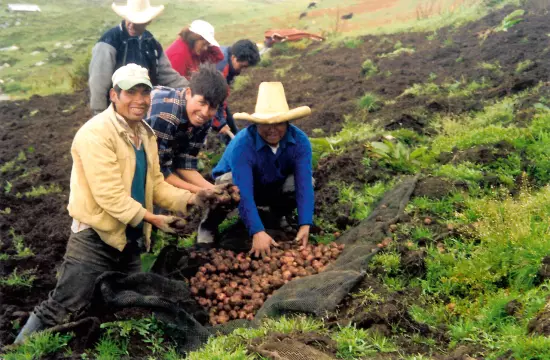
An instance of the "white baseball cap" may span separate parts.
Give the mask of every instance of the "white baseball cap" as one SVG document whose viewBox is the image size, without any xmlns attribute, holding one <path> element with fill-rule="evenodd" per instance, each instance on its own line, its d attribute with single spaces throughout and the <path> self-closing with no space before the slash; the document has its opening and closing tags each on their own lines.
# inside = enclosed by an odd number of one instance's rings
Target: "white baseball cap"
<svg viewBox="0 0 550 360">
<path fill-rule="evenodd" d="M 134 86 L 139 84 L 143 84 L 148 86 L 152 89 L 152 85 L 148 73 L 147 69 L 138 65 L 134 63 L 131 63 L 121 67 L 114 72 L 112 79 L 113 87 L 117 85 L 124 90 L 129 90 Z"/>
<path fill-rule="evenodd" d="M 219 47 L 219 43 L 215 40 L 214 35 L 214 27 L 209 23 L 203 20 L 195 20 L 190 24 L 189 30 L 203 37 L 210 45 L 214 46 Z"/>
</svg>

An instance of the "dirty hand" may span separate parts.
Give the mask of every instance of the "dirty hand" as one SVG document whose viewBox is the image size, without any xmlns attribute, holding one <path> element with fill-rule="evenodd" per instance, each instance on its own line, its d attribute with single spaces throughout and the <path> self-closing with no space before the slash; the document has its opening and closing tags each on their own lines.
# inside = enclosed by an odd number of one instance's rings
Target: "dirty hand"
<svg viewBox="0 0 550 360">
<path fill-rule="evenodd" d="M 221 185 L 217 185 L 210 189 L 202 189 L 196 193 L 195 204 L 201 207 L 205 208 L 209 208 L 214 207 L 219 204 L 229 203 L 231 200 L 231 196 L 228 191 L 231 184 L 225 184 Z"/>
<path fill-rule="evenodd" d="M 148 222 L 155 226 L 160 230 L 166 233 L 175 233 L 176 229 L 172 227 L 172 224 L 178 221 L 178 218 L 177 218 L 173 216 L 157 215 L 153 215 Z"/>
<path fill-rule="evenodd" d="M 254 254 L 255 257 L 259 257 L 260 253 L 262 257 L 271 255 L 271 246 L 279 246 L 273 239 L 272 237 L 268 235 L 264 230 L 253 235 L 253 243 L 252 248 L 248 254 Z"/>
<path fill-rule="evenodd" d="M 310 229 L 310 225 L 301 225 L 295 239 L 297 242 L 301 242 L 301 247 L 305 248 L 308 242 Z"/>
</svg>

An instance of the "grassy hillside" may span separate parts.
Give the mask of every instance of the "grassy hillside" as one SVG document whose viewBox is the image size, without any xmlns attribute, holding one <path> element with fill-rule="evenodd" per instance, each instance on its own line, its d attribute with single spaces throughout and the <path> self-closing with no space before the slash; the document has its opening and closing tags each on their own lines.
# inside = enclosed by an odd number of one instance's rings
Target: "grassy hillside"
<svg viewBox="0 0 550 360">
<path fill-rule="evenodd" d="M 201 2 L 168 0 L 154 2 L 165 5 L 166 10 L 149 28 L 165 47 L 171 43 L 180 29 L 194 19 L 201 18 L 211 22 L 215 27 L 218 40 L 223 44 L 229 44 L 240 38 L 246 37 L 259 42 L 263 41 L 263 32 L 270 28 L 298 27 L 328 36 L 329 40 L 369 31 L 397 31 L 411 25 L 420 18 L 426 26 L 430 20 L 455 17 L 457 13 L 475 14 L 479 0 L 458 1 L 450 0 L 396 0 L 383 3 L 373 0 L 324 0 L 303 19 L 299 20 L 299 14 L 305 11 L 310 0 L 282 1 L 214 0 Z M 13 97 L 27 97 L 35 94 L 42 95 L 73 92 L 72 77 L 78 87 L 86 77 L 86 67 L 91 48 L 104 31 L 117 24 L 121 19 L 110 9 L 111 1 L 98 0 L 94 1 L 72 0 L 49 1 L 40 0 L 33 2 L 41 6 L 42 13 L 9 13 L 6 6 L 0 7 L 0 48 L 16 46 L 20 49 L 13 51 L 0 51 L 0 90 Z M 355 17 L 344 22 L 339 16 L 353 11 Z"/>
</svg>

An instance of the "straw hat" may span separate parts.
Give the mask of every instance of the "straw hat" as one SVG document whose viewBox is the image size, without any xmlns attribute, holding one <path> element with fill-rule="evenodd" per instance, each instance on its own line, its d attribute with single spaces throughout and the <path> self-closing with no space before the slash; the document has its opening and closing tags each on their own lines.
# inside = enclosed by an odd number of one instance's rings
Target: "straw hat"
<svg viewBox="0 0 550 360">
<path fill-rule="evenodd" d="M 127 5 L 124 6 L 120 5 L 112 4 L 112 8 L 117 14 L 130 22 L 137 24 L 142 24 L 147 23 L 159 15 L 164 9 L 164 5 L 156 6 L 151 6 L 149 0 L 127 0 Z"/>
<path fill-rule="evenodd" d="M 214 46 L 219 47 L 219 43 L 215 40 L 214 35 L 215 31 L 213 26 L 209 23 L 203 20 L 194 20 L 190 25 L 189 30 L 196 34 L 202 36 L 210 45 Z"/>
<path fill-rule="evenodd" d="M 293 109 L 289 109 L 283 86 L 281 82 L 262 82 L 259 86 L 257 101 L 254 114 L 242 113 L 236 113 L 232 116 L 236 119 L 244 120 L 260 124 L 276 124 L 301 118 L 311 114 L 311 109 L 307 106 L 303 106 Z"/>
</svg>

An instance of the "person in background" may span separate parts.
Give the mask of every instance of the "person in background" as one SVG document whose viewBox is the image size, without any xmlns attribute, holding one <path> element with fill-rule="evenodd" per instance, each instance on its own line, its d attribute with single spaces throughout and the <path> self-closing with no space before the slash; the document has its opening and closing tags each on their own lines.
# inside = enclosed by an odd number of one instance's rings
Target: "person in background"
<svg viewBox="0 0 550 360">
<path fill-rule="evenodd" d="M 221 47 L 224 58 L 216 66 L 219 71 L 224 75 L 227 81 L 228 85 L 232 84 L 236 76 L 240 75 L 244 69 L 257 65 L 260 60 L 260 55 L 257 45 L 248 39 L 241 39 L 236 42 L 230 47 Z M 232 134 L 236 134 L 239 130 L 234 121 L 233 117 L 226 101 L 225 101 L 222 107 L 219 108 L 214 121 L 215 126 L 218 126 L 223 123 L 227 124 Z M 227 144 L 232 139 L 227 135 L 221 135 L 224 137 L 223 141 Z"/>
<path fill-rule="evenodd" d="M 90 106 L 93 114 L 98 114 L 109 106 L 109 93 L 112 86 L 111 77 L 117 69 L 130 63 L 135 63 L 147 69 L 153 86 L 162 85 L 173 87 L 184 87 L 188 85 L 187 79 L 176 72 L 172 67 L 161 45 L 146 28 L 163 10 L 164 6 L 151 6 L 149 0 L 127 0 L 127 6 L 112 4 L 112 9 L 124 19 L 120 24 L 104 33 L 93 48 L 89 69 Z"/>
<path fill-rule="evenodd" d="M 308 242 L 310 226 L 313 220 L 314 198 L 312 171 L 312 149 L 307 134 L 288 122 L 310 115 L 311 111 L 306 105 L 290 110 L 287 103 L 283 86 L 280 82 L 264 82 L 260 85 L 254 114 L 238 113 L 234 115 L 235 119 L 245 120 L 254 123 L 238 133 L 227 147 L 220 161 L 213 170 L 213 176 L 216 184 L 233 184 L 239 188 L 240 193 L 239 214 L 252 240 L 251 254 L 264 256 L 270 254 L 271 246 L 277 246 L 275 240 L 268 234 L 259 210 L 261 207 L 266 218 L 276 219 L 276 225 L 284 229 L 288 226 L 286 219 L 296 208 L 298 213 L 298 230 L 296 238 L 303 246 Z M 224 208 L 208 210 L 197 240 L 197 244 L 216 246 L 216 237 L 218 226 L 228 214 Z"/>
<path fill-rule="evenodd" d="M 136 64 L 129 64 L 118 69 L 112 76 L 113 87 L 110 91 L 111 106 L 85 123 L 76 134 L 71 147 L 72 165 L 68 211 L 73 220 L 64 260 L 61 266 L 56 286 L 47 299 L 37 306 L 18 335 L 14 343 L 20 344 L 35 331 L 73 321 L 84 314 L 91 303 L 97 278 L 106 271 L 118 271 L 132 273 L 141 271 L 141 250 L 149 251 L 152 225 L 165 232 L 175 232 L 174 225 L 176 217 L 153 214 L 153 204 L 172 210 L 185 213 L 188 205 L 196 205 L 204 208 L 212 199 L 222 202 L 225 195 L 221 188 L 194 193 L 173 186 L 166 182 L 160 171 L 156 140 L 153 130 L 143 121 L 151 102 L 150 94 L 152 86 L 147 69 Z"/>
<path fill-rule="evenodd" d="M 187 27 L 183 28 L 180 32 L 178 37 L 166 50 L 166 54 L 173 68 L 181 75 L 189 79 L 193 72 L 198 71 L 201 64 L 207 63 L 216 64 L 223 59 L 223 55 L 217 41 L 214 36 L 214 27 L 209 23 L 203 20 L 195 20 Z"/>
</svg>

